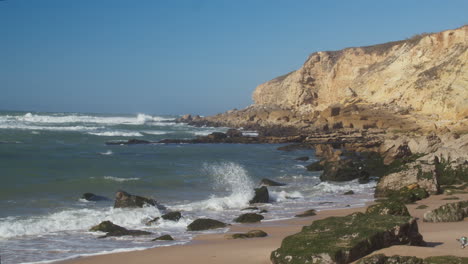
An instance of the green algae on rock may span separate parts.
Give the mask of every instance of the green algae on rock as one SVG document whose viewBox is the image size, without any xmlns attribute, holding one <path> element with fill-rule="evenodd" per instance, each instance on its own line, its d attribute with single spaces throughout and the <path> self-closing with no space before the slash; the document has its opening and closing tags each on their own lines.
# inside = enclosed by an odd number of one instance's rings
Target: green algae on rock
<svg viewBox="0 0 468 264">
<path fill-rule="evenodd" d="M 349 263 L 358 259 L 376 250 L 393 245 L 426 245 L 422 237 L 419 233 L 416 220 L 407 216 L 382 215 L 374 214 L 355 213 L 344 217 L 331 217 L 321 220 L 314 221 L 310 226 L 303 227 L 302 231 L 296 234 L 286 237 L 282 242 L 281 247 L 271 253 L 271 261 L 275 264 L 285 264 L 314 263 L 320 264 L 329 263 Z"/>
<path fill-rule="evenodd" d="M 370 206 L 366 209 L 366 213 L 369 214 L 385 215 L 406 216 L 410 216 L 410 214 L 407 208 L 401 201 L 395 200 L 385 200 Z"/>
<path fill-rule="evenodd" d="M 468 214 L 468 201 L 460 201 L 462 202 L 451 203 L 443 205 L 436 209 L 426 212 L 423 217 L 423 222 L 453 222 L 462 221 Z"/>
</svg>

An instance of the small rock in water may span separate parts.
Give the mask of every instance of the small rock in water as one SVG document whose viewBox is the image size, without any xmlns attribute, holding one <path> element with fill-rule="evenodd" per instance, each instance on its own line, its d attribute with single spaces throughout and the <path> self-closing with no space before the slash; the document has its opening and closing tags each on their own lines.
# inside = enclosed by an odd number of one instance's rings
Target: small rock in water
<svg viewBox="0 0 468 264">
<path fill-rule="evenodd" d="M 177 222 L 182 216 L 180 212 L 176 211 L 178 212 L 171 212 L 167 213 L 162 216 L 162 219 L 167 220 L 173 221 Z"/>
<path fill-rule="evenodd" d="M 264 219 L 264 216 L 260 215 L 261 214 L 251 213 L 245 213 L 247 214 L 243 214 L 233 220 L 236 222 L 241 223 L 250 223 L 259 222 Z"/>
<path fill-rule="evenodd" d="M 263 186 L 262 187 L 254 189 L 255 191 L 255 195 L 253 199 L 249 201 L 250 204 L 257 203 L 268 203 L 269 201 L 269 193 L 267 187 Z"/>
<path fill-rule="evenodd" d="M 287 184 L 277 182 L 266 178 L 265 178 L 261 180 L 260 185 L 267 186 L 284 186 Z"/>
<path fill-rule="evenodd" d="M 199 231 L 212 229 L 223 228 L 227 226 L 226 224 L 217 220 L 210 219 L 206 219 L 200 218 L 202 219 L 197 219 L 190 224 L 188 225 L 187 230 L 190 231 Z"/>
<path fill-rule="evenodd" d="M 136 236 L 149 235 L 153 233 L 139 230 L 129 230 L 125 228 L 118 225 L 113 224 L 111 221 L 104 221 L 99 224 L 91 228 L 90 231 L 95 232 L 99 231 L 104 232 L 107 234 L 98 238 L 105 238 L 111 236 Z"/>
<path fill-rule="evenodd" d="M 145 205 L 151 205 L 156 206 L 160 209 L 164 209 L 164 206 L 159 205 L 155 200 L 139 196 L 133 195 L 130 194 L 124 191 L 118 191 L 115 196 L 115 199 L 114 208 L 140 208 L 144 206 Z"/>
<path fill-rule="evenodd" d="M 250 210 L 259 210 L 259 208 L 257 207 L 249 207 L 241 209 L 241 211 Z"/>
<path fill-rule="evenodd" d="M 164 241 L 172 241 L 174 240 L 172 236 L 168 235 L 165 235 L 158 237 L 150 241 L 159 241 L 157 240 Z"/>
<path fill-rule="evenodd" d="M 345 191 L 344 195 L 351 195 L 355 194 L 354 191 L 350 190 L 346 192 Z"/>
<path fill-rule="evenodd" d="M 304 157 L 299 157 L 294 160 L 303 161 L 308 161 L 309 159 L 309 157 L 307 156 L 302 156 Z"/>
<path fill-rule="evenodd" d="M 84 193 L 81 198 L 88 201 L 110 201 L 110 199 L 106 197 L 98 195 L 96 195 L 92 193 Z"/>
</svg>

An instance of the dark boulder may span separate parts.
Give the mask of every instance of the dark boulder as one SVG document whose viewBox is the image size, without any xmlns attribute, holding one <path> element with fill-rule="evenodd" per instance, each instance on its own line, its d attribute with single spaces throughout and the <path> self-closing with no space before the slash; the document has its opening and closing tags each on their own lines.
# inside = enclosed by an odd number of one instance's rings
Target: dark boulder
<svg viewBox="0 0 468 264">
<path fill-rule="evenodd" d="M 316 211 L 315 209 L 312 209 L 305 211 L 299 214 L 295 215 L 295 217 L 303 217 L 314 216 L 316 215 Z"/>
<path fill-rule="evenodd" d="M 345 191 L 344 195 L 351 195 L 355 194 L 354 191 L 350 190 L 346 192 Z"/>
<path fill-rule="evenodd" d="M 356 179 L 360 177 L 361 173 L 359 169 L 360 166 L 351 159 L 344 160 L 340 160 L 331 162 L 326 162 L 324 168 L 323 172 L 320 178 L 323 181 L 339 181 L 337 182 L 346 181 L 350 181 Z"/>
<path fill-rule="evenodd" d="M 232 138 L 238 137 L 242 137 L 243 136 L 242 132 L 236 129 L 230 129 L 226 132 L 226 136 Z"/>
<path fill-rule="evenodd" d="M 112 236 L 136 236 L 149 235 L 153 233 L 139 230 L 129 230 L 125 228 L 118 225 L 113 224 L 111 221 L 104 221 L 99 224 L 91 228 L 90 231 L 95 232 L 99 231 L 104 232 L 107 234 L 98 238 L 104 238 Z"/>
<path fill-rule="evenodd" d="M 236 222 L 241 223 L 250 223 L 259 222 L 265 218 L 262 215 L 254 213 L 245 213 L 247 214 L 243 214 L 233 220 Z"/>
<path fill-rule="evenodd" d="M 109 201 L 112 200 L 108 198 L 103 196 L 92 194 L 94 193 L 84 193 L 81 198 L 88 201 Z"/>
<path fill-rule="evenodd" d="M 157 217 L 153 218 L 154 219 L 148 221 L 145 225 L 150 226 L 157 223 L 160 219 L 160 217 Z"/>
<path fill-rule="evenodd" d="M 265 237 L 269 235 L 265 232 L 261 230 L 252 230 L 245 233 L 241 233 L 229 234 L 225 236 L 228 239 L 239 239 L 260 237 Z"/>
<path fill-rule="evenodd" d="M 259 203 L 268 203 L 269 201 L 269 193 L 267 187 L 263 186 L 262 187 L 254 189 L 255 193 L 254 197 L 249 202 L 250 204 Z"/>
<path fill-rule="evenodd" d="M 267 186 L 284 186 L 287 184 L 277 182 L 266 178 L 264 178 L 260 181 L 260 185 Z"/>
<path fill-rule="evenodd" d="M 124 191 L 118 191 L 115 196 L 115 199 L 114 208 L 140 208 L 146 205 L 158 206 L 158 208 L 162 208 L 155 200 L 139 196 L 133 195 L 130 194 Z"/>
<path fill-rule="evenodd" d="M 188 225 L 187 230 L 190 231 L 199 231 L 212 229 L 223 228 L 227 226 L 225 223 L 216 220 L 210 219 L 206 219 L 200 218 L 202 219 L 197 219 L 190 224 Z"/>
<path fill-rule="evenodd" d="M 158 237 L 150 241 L 172 241 L 174 240 L 172 236 L 168 235 L 165 235 Z"/>
<path fill-rule="evenodd" d="M 307 156 L 302 156 L 304 157 L 299 157 L 294 160 L 303 161 L 308 161 L 309 159 L 309 157 Z"/>
<path fill-rule="evenodd" d="M 167 213 L 163 215 L 162 214 L 162 219 L 166 220 L 175 221 L 177 222 L 182 216 L 180 212 L 171 212 Z"/>
<path fill-rule="evenodd" d="M 249 207 L 241 209 L 241 211 L 250 210 L 259 210 L 259 208 L 257 207 L 251 206 L 253 207 Z"/>
<path fill-rule="evenodd" d="M 309 171 L 323 171 L 324 169 L 324 164 L 323 166 L 322 162 L 318 161 L 316 162 L 315 162 L 306 166 L 306 169 Z"/>
</svg>

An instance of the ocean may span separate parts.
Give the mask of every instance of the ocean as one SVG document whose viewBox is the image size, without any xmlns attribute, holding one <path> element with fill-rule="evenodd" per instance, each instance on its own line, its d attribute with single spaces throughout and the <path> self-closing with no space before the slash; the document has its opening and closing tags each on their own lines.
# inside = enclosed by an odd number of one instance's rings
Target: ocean
<svg viewBox="0 0 468 264">
<path fill-rule="evenodd" d="M 143 114 L 113 114 L 9 112 L 3 111 L 0 115 L 0 255 L 2 264 L 19 263 L 43 263 L 83 256 L 142 249 L 188 243 L 196 235 L 204 232 L 186 232 L 187 225 L 197 218 L 206 217 L 232 223 L 234 218 L 245 212 L 240 210 L 249 206 L 248 202 L 253 196 L 253 190 L 262 178 L 268 178 L 288 185 L 277 187 L 269 187 L 271 203 L 259 206 L 269 211 L 265 214 L 265 222 L 293 217 L 297 213 L 309 209 L 324 210 L 336 208 L 358 207 L 373 199 L 374 182 L 361 185 L 355 181 L 342 183 L 324 183 L 319 180 L 319 172 L 308 172 L 304 166 L 316 160 L 312 150 L 302 150 L 287 152 L 277 150 L 279 144 L 159 144 L 137 145 L 106 145 L 105 141 L 124 140 L 134 138 L 155 141 L 168 138 L 188 139 L 218 131 L 223 132 L 228 128 L 194 127 L 174 122 L 178 116 L 167 116 Z M 146 222 L 165 213 L 154 207 L 134 209 L 113 209 L 113 198 L 117 190 L 124 190 L 130 193 L 153 198 L 167 207 L 167 211 L 181 211 L 183 216 L 179 222 L 161 221 L 152 226 L 146 226 Z M 139 237 L 97 238 L 103 233 L 89 232 L 90 228 L 106 219 L 127 228 L 149 231 L 155 235 Z M 109 201 L 91 202 L 81 199 L 82 194 L 87 192 L 107 197 Z M 174 241 L 150 241 L 163 234 L 169 234 L 174 237 Z M 299 156 L 310 156 L 307 162 L 295 160 Z M 355 195 L 342 195 L 349 190 L 353 190 Z M 226 232 L 227 228 L 207 232 Z"/>
</svg>

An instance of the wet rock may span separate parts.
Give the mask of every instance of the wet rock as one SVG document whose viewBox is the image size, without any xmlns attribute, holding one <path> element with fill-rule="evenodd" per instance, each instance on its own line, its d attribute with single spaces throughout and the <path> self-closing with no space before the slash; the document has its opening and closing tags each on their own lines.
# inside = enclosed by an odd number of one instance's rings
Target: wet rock
<svg viewBox="0 0 468 264">
<path fill-rule="evenodd" d="M 309 171 L 323 171 L 324 169 L 324 164 L 323 166 L 322 162 L 318 161 L 316 162 L 315 162 L 311 164 L 306 166 L 306 169 Z"/>
<path fill-rule="evenodd" d="M 254 189 L 255 193 L 254 197 L 249 202 L 250 204 L 259 203 L 268 203 L 269 201 L 269 193 L 267 187 L 263 186 L 262 187 Z"/>
<path fill-rule="evenodd" d="M 181 213 L 177 211 L 178 212 L 170 212 L 163 215 L 162 214 L 162 219 L 167 220 L 173 221 L 177 222 L 182 217 Z"/>
<path fill-rule="evenodd" d="M 145 225 L 148 226 L 150 226 L 157 223 L 160 219 L 160 217 L 156 217 L 154 218 L 151 220 L 149 220 L 148 223 L 147 221 Z"/>
<path fill-rule="evenodd" d="M 468 201 L 462 201 L 455 203 L 451 203 L 443 205 L 436 209 L 426 212 L 423 217 L 423 222 L 453 222 L 462 221 L 468 214 Z"/>
<path fill-rule="evenodd" d="M 150 144 L 155 143 L 150 141 L 145 140 L 135 139 L 128 139 L 130 140 L 122 141 L 109 141 L 104 144 L 109 145 L 127 145 L 144 144 Z"/>
<path fill-rule="evenodd" d="M 89 201 L 109 201 L 112 200 L 108 198 L 103 196 L 92 194 L 94 193 L 84 193 L 81 198 L 86 200 Z"/>
<path fill-rule="evenodd" d="M 242 137 L 243 135 L 241 131 L 236 129 L 230 129 L 226 132 L 226 136 L 230 138 Z"/>
<path fill-rule="evenodd" d="M 315 209 L 312 209 L 305 211 L 299 214 L 295 215 L 295 217 L 303 217 L 314 216 L 316 215 L 316 211 Z"/>
<path fill-rule="evenodd" d="M 253 207 L 249 207 L 241 209 L 241 211 L 250 210 L 259 210 L 259 208 L 257 207 L 251 206 Z"/>
<path fill-rule="evenodd" d="M 358 169 L 362 166 L 350 159 L 345 160 L 341 160 L 329 162 L 326 162 L 324 168 L 323 172 L 320 178 L 323 181 L 336 181 L 340 182 L 345 181 L 350 181 L 359 178 L 361 175 L 361 171 Z"/>
<path fill-rule="evenodd" d="M 233 220 L 236 222 L 241 223 L 250 223 L 259 222 L 265 218 L 262 215 L 254 213 L 245 213 L 247 214 L 243 214 Z"/>
<path fill-rule="evenodd" d="M 225 236 L 225 238 L 230 239 L 239 239 L 260 237 L 265 237 L 269 235 L 265 232 L 261 230 L 252 230 L 245 233 L 241 233 L 229 234 Z"/>
<path fill-rule="evenodd" d="M 140 208 L 146 205 L 159 206 L 157 207 L 163 209 L 164 207 L 158 204 L 155 200 L 139 196 L 133 195 L 130 194 L 124 191 L 118 191 L 115 196 L 115 199 L 114 208 Z"/>
<path fill-rule="evenodd" d="M 404 216 L 383 215 L 371 214 L 355 213 L 344 217 L 331 217 L 321 220 L 314 221 L 311 225 L 303 227 L 302 231 L 296 234 L 286 237 L 282 242 L 281 247 L 271 253 L 271 261 L 275 264 L 306 263 L 350 263 L 376 250 L 394 245 L 417 245 L 421 246 L 425 245 L 421 235 L 418 230 L 417 220 Z"/>
<path fill-rule="evenodd" d="M 156 238 L 150 241 L 172 241 L 174 240 L 172 236 L 168 235 L 163 235 L 161 236 Z"/>
<path fill-rule="evenodd" d="M 199 231 L 212 229 L 223 228 L 227 226 L 226 224 L 217 220 L 210 219 L 206 219 L 200 218 L 202 219 L 197 219 L 187 226 L 188 231 Z"/>
<path fill-rule="evenodd" d="M 264 178 L 260 181 L 260 185 L 267 186 L 284 186 L 287 184 L 277 182 L 266 178 Z"/>
<path fill-rule="evenodd" d="M 350 190 L 346 192 L 345 191 L 344 195 L 351 195 L 355 194 L 354 191 Z"/>
<path fill-rule="evenodd" d="M 227 135 L 225 133 L 219 132 L 214 132 L 207 136 L 208 141 L 209 140 L 217 141 L 221 141 L 225 139 L 226 139 Z"/>
<path fill-rule="evenodd" d="M 118 225 L 113 224 L 111 221 L 104 221 L 99 224 L 91 228 L 90 231 L 94 232 L 101 231 L 99 232 L 104 232 L 107 234 L 104 236 L 99 237 L 99 238 L 103 238 L 113 236 L 136 236 L 149 235 L 153 233 L 139 230 L 129 230 L 125 228 Z"/>
<path fill-rule="evenodd" d="M 308 161 L 309 159 L 309 157 L 307 156 L 302 156 L 304 157 L 299 157 L 294 160 L 303 161 Z"/>
</svg>

